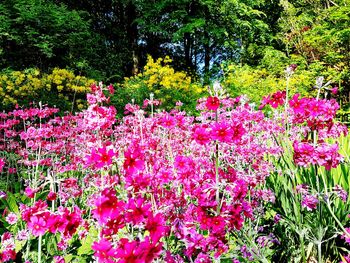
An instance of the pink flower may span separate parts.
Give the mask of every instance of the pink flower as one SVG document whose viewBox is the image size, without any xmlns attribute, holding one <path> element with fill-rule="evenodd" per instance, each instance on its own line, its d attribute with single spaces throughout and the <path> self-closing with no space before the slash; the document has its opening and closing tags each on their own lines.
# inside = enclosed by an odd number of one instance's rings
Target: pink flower
<svg viewBox="0 0 350 263">
<path fill-rule="evenodd" d="M 208 110 L 211 110 L 216 111 L 220 106 L 220 100 L 216 97 L 209 96 L 206 101 L 205 105 Z"/>
<path fill-rule="evenodd" d="M 312 210 L 316 209 L 317 206 L 319 202 L 318 198 L 312 195 L 307 194 L 305 195 L 304 195 L 301 203 L 302 207 L 305 207 L 308 211 L 312 211 Z"/>
<path fill-rule="evenodd" d="M 210 142 L 210 140 L 211 140 L 209 131 L 204 127 L 199 126 L 195 128 L 194 131 L 192 135 L 193 139 L 199 144 L 204 145 Z"/>
<path fill-rule="evenodd" d="M 232 138 L 233 142 L 237 143 L 241 140 L 242 136 L 246 133 L 246 131 L 241 123 L 236 123 L 235 125 L 231 126 L 232 134 Z"/>
<path fill-rule="evenodd" d="M 99 242 L 95 242 L 92 244 L 92 248 L 95 252 L 94 255 L 99 263 L 113 263 L 115 262 L 114 258 L 116 257 L 116 249 L 112 246 L 111 242 L 106 239 L 102 238 Z"/>
<path fill-rule="evenodd" d="M 350 254 L 346 256 L 343 256 L 343 257 L 345 261 L 341 261 L 340 263 L 350 263 Z"/>
<path fill-rule="evenodd" d="M 335 95 L 338 93 L 338 87 L 336 86 L 332 88 L 331 91 L 332 94 Z"/>
<path fill-rule="evenodd" d="M 346 230 L 341 237 L 345 240 L 346 243 L 350 244 L 350 228 L 348 227 L 344 229 Z"/>
<path fill-rule="evenodd" d="M 216 216 L 212 218 L 211 218 L 209 223 L 209 227 L 210 231 L 214 234 L 223 234 L 225 231 L 225 226 L 226 226 L 224 218 L 220 216 Z"/>
<path fill-rule="evenodd" d="M 87 162 L 90 166 L 91 164 L 97 168 L 101 168 L 105 166 L 109 166 L 111 165 L 113 161 L 113 157 L 117 155 L 113 150 L 114 149 L 111 149 L 107 151 L 107 148 L 106 147 L 102 147 L 97 150 L 93 149 L 91 154 L 88 159 L 88 162 Z"/>
<path fill-rule="evenodd" d="M 142 222 L 148 216 L 151 206 L 150 204 L 145 203 L 145 199 L 144 199 L 140 197 L 136 199 L 130 199 L 127 205 L 126 222 L 131 222 L 136 225 Z"/>
<path fill-rule="evenodd" d="M 54 263 L 65 263 L 65 260 L 63 256 L 54 256 L 53 260 L 54 258 Z"/>
<path fill-rule="evenodd" d="M 160 124 L 164 127 L 170 129 L 174 127 L 175 127 L 176 123 L 176 119 L 172 116 L 170 114 L 166 113 L 160 120 Z"/>
<path fill-rule="evenodd" d="M 130 149 L 130 148 L 124 153 L 125 159 L 123 166 L 127 173 L 133 174 L 134 173 L 140 170 L 142 170 L 144 169 L 144 165 L 143 154 L 142 154 L 140 149 L 138 148 L 134 149 Z"/>
<path fill-rule="evenodd" d="M 94 204 L 96 208 L 92 210 L 93 217 L 97 220 L 99 224 L 104 224 L 111 218 L 113 214 L 117 212 L 121 204 L 117 199 L 115 190 L 107 188 L 102 191 L 100 196 L 96 198 Z"/>
<path fill-rule="evenodd" d="M 143 255 L 142 257 L 143 259 L 139 262 L 150 263 L 154 262 L 154 259 L 159 256 L 162 251 L 162 242 L 158 242 L 158 243 L 153 240 L 150 239 L 149 236 L 147 236 L 144 241 L 140 243 L 138 249 L 137 249 L 139 253 Z"/>
<path fill-rule="evenodd" d="M 47 200 L 49 201 L 53 201 L 56 200 L 57 196 L 58 195 L 54 192 L 50 191 L 47 196 Z"/>
<path fill-rule="evenodd" d="M 300 114 L 304 113 L 305 109 L 304 108 L 304 101 L 303 99 L 299 100 L 299 98 L 300 94 L 295 94 L 289 101 L 289 106 L 293 109 L 294 113 L 298 113 Z"/>
<path fill-rule="evenodd" d="M 175 157 L 174 166 L 179 174 L 187 174 L 191 173 L 194 169 L 195 165 L 193 160 L 191 158 L 184 156 L 183 156 L 180 155 Z"/>
<path fill-rule="evenodd" d="M 155 243 L 159 241 L 159 239 L 167 233 L 169 229 L 170 228 L 166 226 L 164 218 L 161 214 L 156 214 L 154 217 L 152 213 L 149 213 L 145 227 L 145 229 L 149 231 L 153 243 L 154 241 Z"/>
<path fill-rule="evenodd" d="M 141 259 L 144 258 L 144 255 L 146 251 L 138 251 L 137 246 L 138 248 L 138 242 L 134 241 L 130 241 L 126 238 L 122 238 L 120 241 L 120 245 L 118 249 L 117 248 L 117 253 L 116 257 L 120 259 L 118 262 L 121 263 L 138 263 L 145 262 L 145 261 Z"/>
<path fill-rule="evenodd" d="M 25 192 L 26 196 L 30 198 L 34 198 L 35 195 L 38 190 L 35 190 L 33 189 L 28 186 L 27 188 L 26 186 Z"/>
<path fill-rule="evenodd" d="M 33 216 L 30 218 L 30 222 L 28 224 L 28 229 L 31 230 L 31 231 L 34 236 L 37 236 L 44 235 L 47 229 L 47 223 L 42 216 L 38 215 L 40 216 Z"/>
<path fill-rule="evenodd" d="M 213 140 L 217 140 L 221 142 L 225 142 L 228 143 L 232 142 L 233 136 L 233 132 L 231 128 L 227 122 L 217 122 L 219 123 L 214 123 L 212 126 L 211 137 Z"/>
<path fill-rule="evenodd" d="M 315 151 L 314 146 L 308 143 L 301 143 L 296 141 L 293 143 L 294 153 L 294 158 L 293 156 L 294 161 L 296 164 L 301 166 L 306 167 L 311 163 L 313 163 L 313 159 L 315 154 Z"/>
<path fill-rule="evenodd" d="M 280 106 L 284 104 L 286 96 L 286 92 L 284 91 L 277 91 L 276 93 L 269 95 L 265 97 L 263 97 L 262 102 L 263 103 L 259 106 L 259 110 L 260 109 L 264 108 L 265 105 L 270 105 L 274 108 L 278 108 L 278 106 Z"/>
<path fill-rule="evenodd" d="M 6 221 L 11 225 L 15 224 L 18 220 L 18 218 L 16 214 L 11 212 L 6 218 Z"/>
<path fill-rule="evenodd" d="M 3 168 L 5 165 L 5 159 L 4 158 L 0 158 L 0 172 L 2 172 Z"/>
<path fill-rule="evenodd" d="M 16 258 L 16 254 L 15 249 L 11 249 L 9 250 L 5 250 L 0 253 L 0 262 L 6 262 L 11 260 L 15 260 Z"/>
<path fill-rule="evenodd" d="M 335 187 L 333 187 L 333 189 L 337 196 L 344 202 L 346 202 L 348 197 L 348 193 L 339 185 L 335 185 Z"/>
<path fill-rule="evenodd" d="M 111 84 L 107 87 L 110 94 L 113 95 L 115 91 L 113 85 Z"/>
<path fill-rule="evenodd" d="M 282 91 L 277 91 L 277 92 L 271 95 L 269 103 L 273 108 L 277 108 L 279 106 L 284 104 L 286 96 L 286 92 L 284 91 L 280 92 Z"/>
<path fill-rule="evenodd" d="M 194 262 L 195 263 L 211 263 L 212 261 L 210 257 L 206 254 L 201 252 L 202 253 L 199 253 Z"/>
</svg>

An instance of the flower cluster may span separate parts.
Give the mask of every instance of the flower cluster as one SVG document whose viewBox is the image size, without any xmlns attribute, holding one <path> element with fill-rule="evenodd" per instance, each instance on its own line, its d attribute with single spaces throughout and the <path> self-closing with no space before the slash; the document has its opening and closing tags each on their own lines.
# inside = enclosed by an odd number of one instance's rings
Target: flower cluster
<svg viewBox="0 0 350 263">
<path fill-rule="evenodd" d="M 282 148 L 276 143 L 275 136 L 285 132 L 285 127 L 274 120 L 265 117 L 263 112 L 254 110 L 242 96 L 235 99 L 213 96 L 199 100 L 197 108 L 202 112 L 196 117 L 188 116 L 177 108 L 167 112 L 157 112 L 148 117 L 135 103 L 125 106 L 130 114 L 117 121 L 116 111 L 103 91 L 115 92 L 112 86 L 106 87 L 102 83 L 91 86 L 91 93 L 87 94 L 88 108 L 80 113 L 55 117 L 57 109 L 45 107 L 38 109 L 18 109 L 1 115 L 1 150 L 18 154 L 17 165 L 26 177 L 22 187 L 24 194 L 20 205 L 10 199 L 12 195 L 2 196 L 20 207 L 3 213 L 9 229 L 18 233 L 2 236 L 1 261 L 12 260 L 16 255 L 13 245 L 14 239 L 23 241 L 22 250 L 25 243 L 35 240 L 40 244 L 43 240 L 57 240 L 53 254 L 43 249 L 46 261 L 63 262 L 67 251 L 72 251 L 87 261 L 108 262 L 152 262 L 159 259 L 168 262 L 211 262 L 233 253 L 231 237 L 241 230 L 247 219 L 254 221 L 264 202 L 275 202 L 273 192 L 260 188 L 274 169 L 272 157 L 281 155 Z M 337 146 L 320 143 L 316 145 L 295 141 L 295 163 L 305 166 L 310 163 L 325 166 L 328 170 L 338 165 L 341 160 Z M 272 235 L 260 238 L 257 242 L 262 246 L 269 247 L 276 242 Z M 303 204 L 307 209 L 313 209 L 318 203 L 305 193 Z M 281 106 L 283 95 L 269 98 Z M 4 172 L 11 168 L 6 160 L 1 159 Z M 36 260 L 29 252 L 23 260 Z M 250 254 L 241 246 L 241 253 Z M 331 121 L 316 115 L 322 121 Z M 345 195 L 337 188 L 339 194 Z"/>
</svg>

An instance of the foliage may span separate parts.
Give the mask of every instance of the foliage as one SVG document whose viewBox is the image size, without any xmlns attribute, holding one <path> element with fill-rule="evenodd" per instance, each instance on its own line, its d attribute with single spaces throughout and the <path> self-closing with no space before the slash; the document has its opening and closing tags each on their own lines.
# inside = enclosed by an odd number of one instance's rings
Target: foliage
<svg viewBox="0 0 350 263">
<path fill-rule="evenodd" d="M 162 104 L 157 108 L 169 110 L 173 108 L 179 100 L 183 104 L 183 108 L 190 112 L 194 112 L 196 102 L 203 92 L 202 86 L 198 83 L 193 81 L 189 75 L 182 71 L 175 71 L 173 67 L 169 64 L 173 61 L 168 56 L 155 60 L 150 56 L 149 56 L 143 72 L 135 76 L 125 79 L 125 81 L 117 87 L 116 94 L 111 98 L 112 103 L 116 105 L 118 112 L 122 113 L 125 105 L 132 102 L 132 100 L 137 104 L 142 105 L 145 99 L 149 98 L 150 94 L 154 94 L 154 99 L 159 100 Z"/>
<path fill-rule="evenodd" d="M 281 86 L 286 86 L 286 80 L 284 71 L 272 72 L 265 68 L 257 68 L 246 66 L 229 65 L 225 73 L 223 84 L 231 96 L 238 96 L 244 94 L 248 96 L 255 104 L 259 103 L 260 99 L 267 94 L 279 91 Z M 295 73 L 289 82 L 290 88 L 292 94 L 299 93 L 305 96 L 314 94 L 313 88 L 315 76 L 310 71 L 298 70 L 298 73 Z"/>
<path fill-rule="evenodd" d="M 0 75 L 0 97 L 2 104 L 2 109 L 14 108 L 16 104 L 27 106 L 32 103 L 37 103 L 40 101 L 44 104 L 60 107 L 63 111 L 67 110 L 69 111 L 83 108 L 85 103 L 85 94 L 89 91 L 91 84 L 95 81 L 82 76 L 76 75 L 71 71 L 64 69 L 54 68 L 50 74 L 40 72 L 38 69 L 28 69 L 24 71 L 3 71 Z"/>
<path fill-rule="evenodd" d="M 349 45 L 350 41 L 349 28 L 350 23 L 349 16 L 350 9 L 349 5 L 349 1 L 325 1 L 324 3 L 319 1 L 307 1 L 293 2 L 281 1 L 284 10 L 279 21 L 280 31 L 277 36 L 286 46 L 288 54 L 301 56 L 307 62 L 307 68 L 312 71 L 325 71 L 327 76 L 329 76 L 339 88 L 341 101 L 344 106 L 350 103 L 349 91 L 350 93 L 349 72 L 350 59 L 349 54 Z"/>
</svg>

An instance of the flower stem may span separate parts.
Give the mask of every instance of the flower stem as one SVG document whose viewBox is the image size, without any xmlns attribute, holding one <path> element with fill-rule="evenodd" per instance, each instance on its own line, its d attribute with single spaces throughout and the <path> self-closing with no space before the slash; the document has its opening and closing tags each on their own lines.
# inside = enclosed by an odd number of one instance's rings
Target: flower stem
<svg viewBox="0 0 350 263">
<path fill-rule="evenodd" d="M 219 183 L 219 147 L 218 142 L 216 139 L 215 146 L 215 175 L 216 183 L 215 181 L 216 187 L 216 198 L 217 208 L 216 210 L 218 216 L 220 213 L 220 200 Z M 215 117 L 215 121 L 218 122 L 218 113 L 216 109 Z"/>
<path fill-rule="evenodd" d="M 42 235 L 39 235 L 38 251 L 38 263 L 41 263 L 42 251 Z"/>
</svg>

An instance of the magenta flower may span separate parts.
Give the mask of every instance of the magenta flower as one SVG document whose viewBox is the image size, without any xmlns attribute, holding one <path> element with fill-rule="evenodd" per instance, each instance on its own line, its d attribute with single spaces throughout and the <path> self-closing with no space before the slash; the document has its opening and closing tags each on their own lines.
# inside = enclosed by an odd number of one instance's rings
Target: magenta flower
<svg viewBox="0 0 350 263">
<path fill-rule="evenodd" d="M 153 243 L 154 242 L 155 243 L 159 241 L 161 237 L 166 235 L 169 230 L 169 227 L 167 227 L 163 216 L 160 214 L 156 214 L 154 217 L 152 213 L 149 213 L 145 227 L 145 229 L 149 231 Z"/>
<path fill-rule="evenodd" d="M 209 131 L 204 127 L 196 127 L 194 130 L 193 134 L 192 136 L 195 141 L 199 144 L 204 145 L 210 142 L 211 139 Z"/>
<path fill-rule="evenodd" d="M 232 142 L 233 136 L 233 132 L 230 126 L 227 122 L 217 122 L 219 123 L 214 123 L 212 126 L 211 137 L 213 140 L 217 140 L 221 142 L 225 142 L 228 143 Z"/>
<path fill-rule="evenodd" d="M 195 166 L 194 162 L 191 158 L 184 156 L 183 156 L 180 155 L 175 157 L 174 166 L 179 174 L 187 174 L 192 172 Z"/>
<path fill-rule="evenodd" d="M 87 164 L 90 165 L 92 164 L 95 168 L 100 168 L 111 165 L 113 161 L 113 157 L 117 155 L 113 150 L 114 149 L 111 149 L 107 151 L 107 148 L 106 147 L 102 147 L 97 150 L 93 149 L 91 155 L 89 156 Z"/>
<path fill-rule="evenodd" d="M 175 127 L 176 123 L 176 119 L 172 116 L 170 114 L 166 113 L 160 120 L 160 124 L 164 127 L 170 129 L 174 127 Z"/>
<path fill-rule="evenodd" d="M 116 257 L 120 259 L 118 262 L 121 263 L 137 263 L 146 262 L 144 261 L 145 253 L 147 251 L 138 251 L 138 242 L 133 240 L 134 241 L 129 241 L 128 239 L 124 238 L 123 237 L 120 241 L 120 245 L 117 251 Z"/>
<path fill-rule="evenodd" d="M 224 218 L 220 216 L 216 216 L 216 217 L 211 218 L 209 222 L 209 227 L 210 231 L 214 234 L 223 234 L 225 232 L 225 228 L 226 224 Z"/>
<path fill-rule="evenodd" d="M 345 240 L 346 243 L 350 244 L 350 228 L 348 227 L 344 229 L 346 230 L 341 237 Z"/>
<path fill-rule="evenodd" d="M 264 108 L 266 104 L 267 105 L 271 105 L 274 108 L 278 108 L 278 106 L 280 106 L 284 104 L 286 96 L 286 92 L 284 91 L 277 91 L 276 93 L 263 97 L 262 102 L 262 103 L 259 108 L 260 109 Z"/>
<path fill-rule="evenodd" d="M 25 191 L 25 195 L 30 198 L 34 198 L 35 195 L 38 190 L 33 189 L 28 186 L 29 187 L 26 187 Z"/>
<path fill-rule="evenodd" d="M 113 263 L 115 262 L 114 258 L 115 260 L 117 250 L 112 246 L 111 242 L 106 239 L 102 238 L 99 242 L 95 242 L 92 244 L 92 248 L 95 252 L 94 255 L 98 262 L 101 263 Z"/>
<path fill-rule="evenodd" d="M 304 195 L 301 203 L 302 207 L 306 208 L 308 211 L 312 211 L 312 210 L 316 209 L 319 202 L 318 198 L 316 196 L 307 194 L 305 195 Z"/>
<path fill-rule="evenodd" d="M 141 153 L 140 149 L 137 148 L 132 150 L 130 149 L 129 149 L 124 153 L 125 159 L 123 166 L 127 173 L 133 174 L 134 173 L 142 169 L 143 171 L 145 162 L 144 162 L 142 153 Z"/>
<path fill-rule="evenodd" d="M 30 222 L 28 224 L 28 228 L 32 233 L 35 236 L 40 236 L 44 235 L 47 229 L 47 223 L 43 217 L 39 215 L 37 216 L 33 216 L 30 218 Z"/>
<path fill-rule="evenodd" d="M 63 256 L 54 256 L 53 259 L 54 259 L 54 263 L 65 263 L 65 260 Z"/>
<path fill-rule="evenodd" d="M 136 225 L 142 222 L 148 216 L 151 206 L 150 204 L 145 203 L 145 199 L 144 199 L 140 197 L 136 199 L 129 199 L 129 201 L 127 205 L 126 221 L 129 222 L 134 223 L 132 224 Z"/>
<path fill-rule="evenodd" d="M 99 224 L 105 224 L 120 207 L 120 203 L 117 198 L 115 190 L 106 188 L 100 193 L 102 194 L 93 200 L 95 200 L 94 204 L 96 208 L 92 210 L 93 217 L 97 220 Z"/>
<path fill-rule="evenodd" d="M 332 88 L 331 91 L 332 94 L 335 95 L 338 93 L 338 87 L 336 86 Z"/>
<path fill-rule="evenodd" d="M 212 261 L 210 257 L 206 254 L 201 252 L 202 253 L 199 253 L 194 262 L 195 263 L 211 263 Z"/>
<path fill-rule="evenodd" d="M 277 92 L 271 95 L 269 104 L 274 108 L 278 108 L 276 107 L 281 106 L 284 104 L 286 96 L 286 92 L 284 91 L 280 92 L 282 91 L 277 91 Z"/>
<path fill-rule="evenodd" d="M 18 218 L 16 214 L 12 212 L 6 217 L 6 221 L 11 225 L 16 224 L 16 223 L 18 220 Z"/>
<path fill-rule="evenodd" d="M 4 158 L 0 158 L 0 172 L 2 172 L 3 168 L 5 165 L 5 159 Z"/>
<path fill-rule="evenodd" d="M 216 97 L 209 96 L 206 101 L 205 105 L 208 110 L 211 110 L 216 111 L 220 106 L 220 100 Z"/>
</svg>

